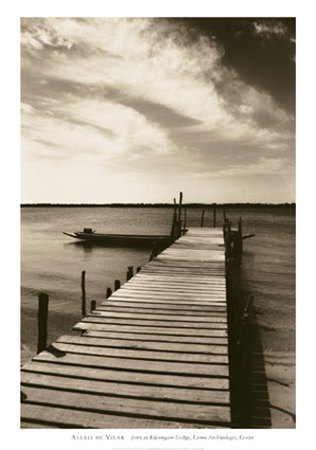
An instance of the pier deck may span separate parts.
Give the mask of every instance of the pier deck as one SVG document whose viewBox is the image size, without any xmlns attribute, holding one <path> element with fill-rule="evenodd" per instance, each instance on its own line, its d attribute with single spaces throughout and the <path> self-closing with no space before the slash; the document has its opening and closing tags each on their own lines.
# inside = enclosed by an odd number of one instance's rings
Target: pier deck
<svg viewBox="0 0 316 450">
<path fill-rule="evenodd" d="M 191 228 L 187 233 L 159 255 L 86 317 L 73 327 L 83 332 L 82 336 L 64 335 L 22 367 L 21 381 L 22 385 L 21 426 L 25 428 L 162 428 L 225 428 L 231 425 L 228 348 L 224 242 L 222 228 Z"/>
</svg>

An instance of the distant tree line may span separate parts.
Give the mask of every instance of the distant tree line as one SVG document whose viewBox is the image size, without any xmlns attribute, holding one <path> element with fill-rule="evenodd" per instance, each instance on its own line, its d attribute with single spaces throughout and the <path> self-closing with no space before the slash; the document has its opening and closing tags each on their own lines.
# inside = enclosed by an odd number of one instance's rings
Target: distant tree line
<svg viewBox="0 0 316 450">
<path fill-rule="evenodd" d="M 66 204 L 62 203 L 26 203 L 21 205 L 21 207 L 88 207 L 143 207 L 148 208 L 152 207 L 165 208 L 173 208 L 174 205 L 170 203 L 111 203 L 99 204 L 83 203 L 79 204 L 75 203 L 70 203 Z M 272 207 L 295 208 L 296 204 L 294 203 L 252 203 L 246 202 L 248 203 L 184 203 L 184 206 L 191 208 L 202 208 L 212 207 L 215 205 L 218 207 L 240 208 L 259 207 Z"/>
</svg>

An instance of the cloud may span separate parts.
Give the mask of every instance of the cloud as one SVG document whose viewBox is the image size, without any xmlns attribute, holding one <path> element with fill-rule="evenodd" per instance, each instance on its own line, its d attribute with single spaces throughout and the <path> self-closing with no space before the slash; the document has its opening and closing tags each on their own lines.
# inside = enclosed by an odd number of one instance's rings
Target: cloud
<svg viewBox="0 0 316 450">
<path fill-rule="evenodd" d="M 269 38 L 273 36 L 283 36 L 288 33 L 287 27 L 281 22 L 277 22 L 279 23 L 262 21 L 258 22 L 253 22 L 254 34 Z"/>
<path fill-rule="evenodd" d="M 22 20 L 21 39 L 22 97 L 22 158 L 30 165 L 40 159 L 47 164 L 60 162 L 60 172 L 64 170 L 65 160 L 73 162 L 73 168 L 80 160 L 92 165 L 98 157 L 98 164 L 105 170 L 122 170 L 140 174 L 148 171 L 149 165 L 163 177 L 174 171 L 174 163 L 180 173 L 197 170 L 205 171 L 204 166 L 211 164 L 219 174 L 236 174 L 236 170 L 246 173 L 241 167 L 227 168 L 227 160 L 234 165 L 240 157 L 251 172 L 256 173 L 253 154 L 264 167 L 266 157 L 282 158 L 293 135 L 293 118 L 277 105 L 271 95 L 245 83 L 233 69 L 225 67 L 223 60 L 224 50 L 216 40 L 194 33 L 184 25 L 164 19 L 101 19 L 79 19 L 65 18 L 33 19 L 26 18 Z M 254 25 L 255 32 L 263 36 L 283 33 L 282 24 L 270 26 L 261 22 Z"/>
<path fill-rule="evenodd" d="M 193 176 L 197 177 L 201 176 L 214 178 L 231 177 L 250 176 L 259 175 L 263 176 L 276 174 L 279 176 L 286 174 L 293 173 L 293 166 L 290 166 L 285 158 L 274 158 L 260 157 L 255 163 L 244 165 L 246 164 L 234 164 L 225 169 L 213 172 L 211 171 L 199 174 L 194 174 Z"/>
</svg>

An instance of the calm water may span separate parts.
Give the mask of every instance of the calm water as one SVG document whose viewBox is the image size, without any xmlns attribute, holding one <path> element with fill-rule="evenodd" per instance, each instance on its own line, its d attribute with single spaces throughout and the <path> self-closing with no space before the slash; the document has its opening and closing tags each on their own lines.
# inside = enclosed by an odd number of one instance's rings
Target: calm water
<svg viewBox="0 0 316 450">
<path fill-rule="evenodd" d="M 49 341 L 70 332 L 72 326 L 80 319 L 81 301 L 80 279 L 82 270 L 86 270 L 86 283 L 87 299 L 103 300 L 107 286 L 113 288 L 114 279 L 125 280 L 127 267 L 131 265 L 135 267 L 143 265 L 148 261 L 150 250 L 98 247 L 86 248 L 63 234 L 62 231 L 77 231 L 89 226 L 100 232 L 140 234 L 168 234 L 171 228 L 172 208 L 113 208 L 109 207 L 85 208 L 31 208 L 21 208 L 21 332 L 22 346 L 30 355 L 36 351 L 36 329 L 37 297 L 39 292 L 45 292 L 50 295 L 49 314 Z M 293 209 L 273 208 L 255 208 L 225 210 L 227 215 L 235 224 L 242 214 L 244 235 L 253 231 L 257 236 L 244 242 L 243 265 L 243 284 L 246 295 L 251 294 L 255 296 L 255 306 L 264 348 L 268 351 L 293 351 L 295 344 L 295 213 Z M 201 210 L 188 210 L 188 226 L 200 226 Z M 205 215 L 204 226 L 212 226 L 212 211 L 208 210 Z M 218 211 L 218 226 L 221 226 L 222 213 Z"/>
</svg>

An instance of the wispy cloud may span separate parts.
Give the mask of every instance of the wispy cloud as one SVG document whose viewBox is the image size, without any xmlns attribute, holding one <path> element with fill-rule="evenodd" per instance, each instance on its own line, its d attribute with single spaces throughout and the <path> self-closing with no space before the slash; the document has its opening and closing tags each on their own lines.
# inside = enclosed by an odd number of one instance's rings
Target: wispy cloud
<svg viewBox="0 0 316 450">
<path fill-rule="evenodd" d="M 251 171 L 256 174 L 256 164 L 273 169 L 276 161 L 286 159 L 286 150 L 293 135 L 293 118 L 277 105 L 271 96 L 244 82 L 234 70 L 223 64 L 223 50 L 216 40 L 195 34 L 180 24 L 162 19 L 23 19 L 21 35 L 22 55 L 22 158 L 27 164 L 23 170 L 37 170 L 39 159 L 46 165 L 60 163 L 60 183 L 65 186 L 70 179 L 67 175 L 68 161 L 75 167 L 84 161 L 90 168 L 96 157 L 105 177 L 109 167 L 124 170 L 125 174 L 147 172 L 150 164 L 160 182 L 175 170 L 172 163 L 176 163 L 179 174 L 201 169 L 210 163 L 218 174 L 242 175 Z M 282 26 L 274 25 L 274 29 L 263 23 L 255 23 L 255 33 L 264 35 L 282 33 Z M 134 186 L 135 192 L 140 192 L 141 179 Z M 34 195 L 26 185 L 25 192 Z M 168 164 L 162 163 L 162 158 L 167 158 Z M 52 185 L 48 194 L 53 195 Z"/>
<path fill-rule="evenodd" d="M 254 22 L 253 26 L 255 34 L 264 36 L 265 37 L 280 36 L 284 36 L 288 31 L 285 25 L 281 22 L 276 23 L 274 22 L 261 21 L 259 22 Z"/>
</svg>

